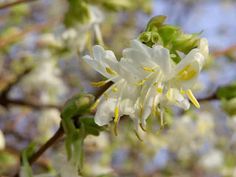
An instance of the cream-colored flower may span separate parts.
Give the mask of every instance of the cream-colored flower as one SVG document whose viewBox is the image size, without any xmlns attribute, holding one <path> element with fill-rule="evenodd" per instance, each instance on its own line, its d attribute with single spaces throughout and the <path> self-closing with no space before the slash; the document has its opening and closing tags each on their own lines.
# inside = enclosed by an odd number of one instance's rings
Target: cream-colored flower
<svg viewBox="0 0 236 177">
<path fill-rule="evenodd" d="M 206 56 L 208 52 L 208 47 L 206 39 L 201 39 L 198 48 L 193 49 L 177 64 L 172 61 L 169 50 L 159 45 L 154 45 L 153 47 L 149 47 L 137 40 L 132 40 L 131 47 L 123 50 L 123 56 L 120 61 L 117 60 L 113 52 L 108 50 L 104 50 L 101 46 L 95 46 L 93 49 L 94 58 L 85 55 L 84 60 L 89 64 L 97 71 L 107 78 L 109 80 L 93 83 L 94 86 L 101 86 L 110 81 L 115 82 L 102 96 L 97 102 L 97 111 L 95 116 L 95 120 L 98 125 L 105 125 L 114 117 L 115 126 L 122 115 L 128 115 L 135 121 L 136 125 L 140 125 L 143 129 L 145 128 L 146 120 L 150 115 L 160 115 L 163 125 L 163 115 L 165 107 L 171 105 L 175 105 L 184 109 L 189 109 L 190 105 L 188 99 L 184 96 L 186 95 L 197 108 L 200 108 L 199 104 L 193 95 L 191 89 L 194 85 L 201 70 Z"/>
</svg>

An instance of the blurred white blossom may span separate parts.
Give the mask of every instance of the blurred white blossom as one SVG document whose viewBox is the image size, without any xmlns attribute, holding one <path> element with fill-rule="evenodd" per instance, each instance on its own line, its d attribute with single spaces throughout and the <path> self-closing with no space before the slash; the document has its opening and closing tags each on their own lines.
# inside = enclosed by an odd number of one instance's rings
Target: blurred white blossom
<svg viewBox="0 0 236 177">
<path fill-rule="evenodd" d="M 223 153 L 221 151 L 214 149 L 213 149 L 204 156 L 200 159 L 200 164 L 204 167 L 208 169 L 215 169 L 221 167 L 223 165 L 224 161 Z"/>
<path fill-rule="evenodd" d="M 42 98 L 41 96 L 41 101 L 44 102 L 57 101 L 58 97 L 63 95 L 67 92 L 67 88 L 63 81 L 61 77 L 61 73 L 60 69 L 56 67 L 56 62 L 52 57 L 51 55 L 46 52 L 42 55 L 42 59 L 41 57 L 36 64 L 35 68 L 26 76 L 24 78 L 21 83 L 21 85 L 26 92 L 30 92 L 34 90 L 40 91 Z"/>
<path fill-rule="evenodd" d="M 60 114 L 59 110 L 55 109 L 49 109 L 44 111 L 43 111 L 39 117 L 37 127 L 38 125 L 38 129 L 40 136 L 38 136 L 38 140 L 44 142 L 50 138 L 54 133 L 56 129 L 60 126 L 60 120 L 61 122 Z"/>
</svg>

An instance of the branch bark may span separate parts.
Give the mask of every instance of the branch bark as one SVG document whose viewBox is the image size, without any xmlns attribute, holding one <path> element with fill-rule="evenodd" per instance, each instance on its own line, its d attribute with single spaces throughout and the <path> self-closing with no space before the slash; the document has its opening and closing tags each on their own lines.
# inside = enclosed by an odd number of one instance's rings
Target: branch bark
<svg viewBox="0 0 236 177">
<path fill-rule="evenodd" d="M 62 125 L 61 125 L 52 137 L 43 145 L 30 157 L 29 158 L 28 160 L 31 165 L 39 159 L 43 153 L 53 145 L 64 135 L 64 131 Z M 18 172 L 13 176 L 16 177 L 20 177 L 20 170 L 18 170 Z"/>
<path fill-rule="evenodd" d="M 5 4 L 0 5 L 0 10 L 9 8 L 20 4 L 25 3 L 36 1 L 37 0 L 18 0 L 16 1 L 7 3 L 3 3 Z"/>
<path fill-rule="evenodd" d="M 61 139 L 62 135 L 63 137 L 64 131 L 62 126 L 59 127 L 59 128 L 51 138 L 42 146 L 29 158 L 29 163 L 32 164 L 42 155 L 45 151 L 58 141 L 60 137 Z"/>
</svg>

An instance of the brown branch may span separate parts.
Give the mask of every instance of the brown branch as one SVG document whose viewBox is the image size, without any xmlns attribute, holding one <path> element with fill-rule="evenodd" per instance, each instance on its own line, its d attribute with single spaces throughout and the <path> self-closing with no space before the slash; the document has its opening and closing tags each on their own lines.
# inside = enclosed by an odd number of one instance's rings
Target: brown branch
<svg viewBox="0 0 236 177">
<path fill-rule="evenodd" d="M 29 163 L 32 164 L 42 155 L 45 151 L 58 141 L 58 139 L 62 137 L 64 133 L 63 127 L 61 126 L 60 126 L 53 136 L 42 146 L 29 158 Z"/>
<path fill-rule="evenodd" d="M 32 2 L 37 0 L 17 0 L 17 1 L 6 3 L 5 3 L 1 5 L 0 6 L 0 10 L 12 7 L 16 5 L 22 4 L 23 3 L 27 3 Z"/>
<path fill-rule="evenodd" d="M 232 45 L 228 47 L 225 49 L 221 50 L 217 50 L 212 52 L 213 56 L 217 58 L 222 56 L 226 56 L 231 54 L 235 52 L 236 52 L 236 44 L 235 44 L 233 45 Z"/>
<path fill-rule="evenodd" d="M 15 78 L 15 80 L 7 85 L 8 86 L 4 88 L 1 92 L 0 97 L 7 97 L 8 94 L 12 88 L 13 87 L 20 82 L 23 77 L 29 73 L 32 69 L 33 68 L 27 68 L 27 69 L 17 76 L 17 78 Z"/>
<path fill-rule="evenodd" d="M 39 159 L 43 153 L 53 145 L 63 136 L 64 132 L 62 125 L 61 125 L 52 137 L 43 145 L 30 157 L 29 158 L 28 160 L 31 165 Z M 13 176 L 15 177 L 19 177 L 19 169 L 18 172 Z"/>
<path fill-rule="evenodd" d="M 34 26 L 27 27 L 24 29 L 20 31 L 15 32 L 15 34 L 13 34 L 10 36 L 0 38 L 0 48 L 2 48 L 6 46 L 19 40 L 27 34 L 31 32 L 38 32 L 46 29 L 54 25 L 59 21 L 61 20 L 59 19 L 54 19 L 44 23 L 38 24 L 32 25 Z"/>
<path fill-rule="evenodd" d="M 30 107 L 37 110 L 46 109 L 52 108 L 59 109 L 59 111 L 62 107 L 61 105 L 49 104 L 45 104 L 35 103 L 23 100 L 17 99 L 8 99 L 6 100 L 7 102 L 7 106 L 10 105 L 14 105 L 25 106 Z"/>
<path fill-rule="evenodd" d="M 215 94 L 217 93 L 213 93 L 212 95 L 202 98 L 200 98 L 196 99 L 200 102 L 209 101 L 213 101 L 218 99 L 217 95 Z"/>
<path fill-rule="evenodd" d="M 8 94 L 14 86 L 20 82 L 23 77 L 29 73 L 32 69 L 33 68 L 27 68 L 27 69 L 16 77 L 14 81 L 11 82 L 1 91 L 0 96 L 0 105 L 5 106 L 3 107 L 7 107 L 9 102 L 8 95 Z"/>
</svg>

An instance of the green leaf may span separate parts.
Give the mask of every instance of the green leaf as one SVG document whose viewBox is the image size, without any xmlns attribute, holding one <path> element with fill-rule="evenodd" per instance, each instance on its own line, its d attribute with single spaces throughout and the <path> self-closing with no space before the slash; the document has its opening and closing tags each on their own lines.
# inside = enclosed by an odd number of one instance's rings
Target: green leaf
<svg viewBox="0 0 236 177">
<path fill-rule="evenodd" d="M 217 90 L 217 94 L 216 92 L 218 98 L 223 99 L 229 100 L 236 97 L 236 82 L 234 83 L 233 83 L 229 85 L 221 87 Z"/>
<path fill-rule="evenodd" d="M 235 98 L 228 100 L 223 99 L 221 102 L 222 107 L 226 113 L 227 113 L 232 116 L 235 115 L 236 115 L 236 96 Z"/>
</svg>

